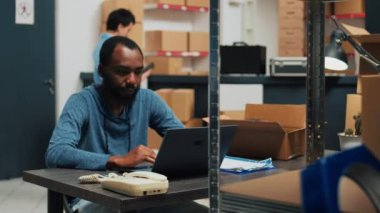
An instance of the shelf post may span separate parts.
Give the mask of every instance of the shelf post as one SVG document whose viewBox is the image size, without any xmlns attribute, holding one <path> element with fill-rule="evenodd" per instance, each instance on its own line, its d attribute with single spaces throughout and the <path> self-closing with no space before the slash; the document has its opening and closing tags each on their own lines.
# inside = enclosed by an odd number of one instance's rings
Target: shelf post
<svg viewBox="0 0 380 213">
<path fill-rule="evenodd" d="M 306 159 L 308 165 L 324 156 L 324 145 L 325 109 L 324 111 L 325 103 L 325 86 L 324 63 L 324 36 L 325 6 L 322 0 L 311 0 L 309 1 L 305 1 L 307 5 L 307 75 L 306 79 L 307 103 L 307 116 L 306 131 L 307 134 Z"/>
<path fill-rule="evenodd" d="M 208 108 L 210 121 L 209 124 L 209 141 L 209 192 L 210 212 L 215 213 L 220 212 L 220 191 L 219 193 L 220 179 L 219 167 L 220 163 L 219 161 L 220 149 L 220 133 L 219 110 L 219 87 L 220 83 L 219 56 L 219 0 L 210 0 L 210 59 L 209 82 L 209 99 Z"/>
</svg>

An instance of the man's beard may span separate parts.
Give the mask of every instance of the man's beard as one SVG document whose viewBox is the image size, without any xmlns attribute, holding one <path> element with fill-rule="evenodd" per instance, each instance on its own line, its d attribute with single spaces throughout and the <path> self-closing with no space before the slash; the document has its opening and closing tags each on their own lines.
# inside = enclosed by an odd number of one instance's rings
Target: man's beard
<svg viewBox="0 0 380 213">
<path fill-rule="evenodd" d="M 135 97 L 137 93 L 140 88 L 140 85 L 138 84 L 127 84 L 124 86 L 116 86 L 111 80 L 106 77 L 104 78 L 103 79 L 103 83 L 106 89 L 113 98 L 122 103 L 128 103 L 132 102 Z"/>
</svg>

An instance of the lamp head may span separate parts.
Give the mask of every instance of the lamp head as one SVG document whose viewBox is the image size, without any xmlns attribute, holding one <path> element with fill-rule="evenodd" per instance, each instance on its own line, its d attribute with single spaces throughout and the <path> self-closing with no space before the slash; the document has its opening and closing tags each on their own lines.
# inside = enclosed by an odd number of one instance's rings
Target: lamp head
<svg viewBox="0 0 380 213">
<path fill-rule="evenodd" d="M 348 64 L 346 55 L 342 47 L 342 43 L 345 39 L 346 41 L 346 36 L 344 32 L 339 29 L 335 29 L 337 30 L 332 31 L 330 39 L 330 44 L 326 46 L 325 51 L 325 68 L 327 69 L 340 71 L 347 70 L 348 68 Z"/>
</svg>

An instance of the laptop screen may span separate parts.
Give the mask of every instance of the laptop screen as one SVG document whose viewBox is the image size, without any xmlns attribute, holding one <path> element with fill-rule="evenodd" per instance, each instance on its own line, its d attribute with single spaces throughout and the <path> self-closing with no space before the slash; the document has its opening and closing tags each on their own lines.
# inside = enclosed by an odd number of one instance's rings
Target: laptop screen
<svg viewBox="0 0 380 213">
<path fill-rule="evenodd" d="M 193 128 L 175 129 L 168 130 L 164 138 L 156 159 L 155 163 L 153 166 L 152 171 L 166 176 L 170 179 L 171 178 L 207 175 L 208 173 L 208 156 L 209 154 L 208 127 L 197 127 Z M 221 163 L 233 139 L 237 126 L 233 125 L 228 126 L 220 126 L 220 162 Z"/>
</svg>

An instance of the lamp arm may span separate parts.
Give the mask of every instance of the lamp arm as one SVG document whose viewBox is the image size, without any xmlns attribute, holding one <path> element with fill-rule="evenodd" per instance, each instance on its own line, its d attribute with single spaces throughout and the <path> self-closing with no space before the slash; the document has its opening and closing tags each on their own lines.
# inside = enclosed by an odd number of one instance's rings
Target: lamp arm
<svg viewBox="0 0 380 213">
<path fill-rule="evenodd" d="M 358 52 L 360 56 L 372 65 L 380 72 L 380 61 L 378 60 L 373 56 L 358 43 L 352 37 L 348 35 L 344 32 L 345 36 L 345 38 L 354 48 Z"/>
</svg>

